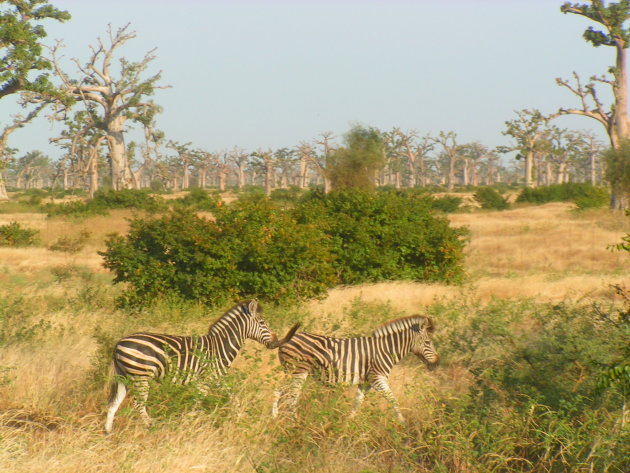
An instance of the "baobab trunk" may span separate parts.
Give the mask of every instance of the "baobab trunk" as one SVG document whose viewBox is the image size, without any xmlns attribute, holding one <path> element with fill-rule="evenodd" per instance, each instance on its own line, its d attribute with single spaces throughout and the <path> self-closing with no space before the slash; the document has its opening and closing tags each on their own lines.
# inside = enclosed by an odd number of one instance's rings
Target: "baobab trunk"
<svg viewBox="0 0 630 473">
<path fill-rule="evenodd" d="M 118 130 L 109 128 L 107 137 L 111 164 L 111 170 L 112 186 L 114 190 L 129 189 L 138 187 L 128 161 L 122 129 Z"/>
<path fill-rule="evenodd" d="M 1 170 L 0 172 L 0 201 L 8 201 L 9 197 L 7 192 L 5 183 L 4 174 Z"/>
<path fill-rule="evenodd" d="M 531 151 L 527 151 L 525 158 L 525 187 L 529 188 L 532 187 L 532 176 L 534 157 L 534 153 Z"/>
</svg>

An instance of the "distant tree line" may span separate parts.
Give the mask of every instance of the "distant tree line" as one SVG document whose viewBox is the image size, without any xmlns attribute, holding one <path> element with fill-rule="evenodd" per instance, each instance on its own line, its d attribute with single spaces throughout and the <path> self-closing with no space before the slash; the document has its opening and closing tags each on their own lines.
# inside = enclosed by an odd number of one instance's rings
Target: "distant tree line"
<svg viewBox="0 0 630 473">
<path fill-rule="evenodd" d="M 512 143 L 492 149 L 479 142 L 461 142 L 454 131 L 441 131 L 434 135 L 398 128 L 383 130 L 356 125 L 341 139 L 327 131 L 310 140 L 276 149 L 209 149 L 174 140 L 157 127 L 156 117 L 163 110 L 152 98 L 156 89 L 168 87 L 160 84 L 161 72 L 147 72 L 156 55 L 150 50 L 137 62 L 120 55 L 120 49 L 137 35 L 126 26 L 116 29 L 108 26 L 106 39 L 98 37 L 85 61 L 73 59 L 73 73 L 60 60 L 61 42 L 51 47 L 49 57 L 43 53 L 41 41 L 47 36 L 41 22 L 50 20 L 67 21 L 70 13 L 58 10 L 44 0 L 1 0 L 0 48 L 3 67 L 0 76 L 0 99 L 16 94 L 26 114 L 13 117 L 0 133 L 0 200 L 7 199 L 5 180 L 14 188 L 54 186 L 65 189 L 85 189 L 91 197 L 99 188 L 173 190 L 195 187 L 242 188 L 248 185 L 262 185 L 268 195 L 276 188 L 323 186 L 326 192 L 341 187 L 391 186 L 396 188 L 442 186 L 450 190 L 457 186 L 492 185 L 503 181 L 531 187 L 572 182 L 609 183 L 612 189 L 612 207 L 619 207 L 627 204 L 630 158 L 623 144 L 630 136 L 627 114 L 626 54 L 629 32 L 623 25 L 630 16 L 630 2 L 609 3 L 593 0 L 586 4 L 565 3 L 560 11 L 583 16 L 603 26 L 602 32 L 589 28 L 583 37 L 594 45 L 615 47 L 616 65 L 610 69 L 611 78 L 597 76 L 585 85 L 575 73 L 575 84 L 563 79 L 556 80 L 578 97 L 583 108 L 563 109 L 546 116 L 538 110 L 519 110 L 515 119 L 506 121 L 503 133 Z M 62 149 L 62 157 L 54 162 L 35 149 L 23 154 L 7 145 L 10 134 L 33 119 L 47 107 L 51 117 L 65 124 L 60 135 L 49 139 Z M 594 118 L 605 127 L 613 152 L 607 152 L 592 132 L 563 129 L 551 124 L 554 118 L 570 113 Z M 607 110 L 596 92 L 597 83 L 612 87 L 613 103 Z M 143 142 L 125 141 L 127 131 L 135 127 L 143 131 Z M 506 152 L 517 159 L 501 159 Z"/>
</svg>

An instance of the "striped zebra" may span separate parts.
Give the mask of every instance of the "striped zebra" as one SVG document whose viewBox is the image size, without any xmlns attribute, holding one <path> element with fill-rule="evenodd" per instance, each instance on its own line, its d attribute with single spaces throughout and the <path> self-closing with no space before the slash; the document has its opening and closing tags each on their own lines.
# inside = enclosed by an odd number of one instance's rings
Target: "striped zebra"
<svg viewBox="0 0 630 473">
<path fill-rule="evenodd" d="M 297 334 L 279 349 L 280 362 L 291 378 L 290 382 L 276 391 L 271 415 L 276 418 L 281 404 L 283 409 L 294 410 L 303 385 L 309 374 L 316 375 L 322 382 L 332 384 L 347 383 L 359 386 L 351 415 L 355 414 L 364 399 L 365 393 L 371 388 L 382 393 L 392 405 L 400 421 L 405 422 L 397 402 L 388 384 L 388 378 L 394 365 L 409 353 L 413 353 L 423 360 L 429 369 L 434 369 L 439 363 L 439 357 L 429 335 L 435 330 L 431 318 L 415 315 L 389 321 L 375 330 L 371 336 L 348 338 L 338 338 L 301 332 Z"/>
<path fill-rule="evenodd" d="M 238 354 L 245 339 L 252 339 L 271 349 L 277 348 L 290 340 L 300 325 L 298 324 L 291 328 L 284 339 L 278 340 L 276 335 L 270 330 L 260 315 L 262 310 L 255 299 L 239 303 L 227 311 L 209 327 L 208 334 L 203 336 L 180 336 L 142 332 L 127 336 L 118 341 L 114 349 L 113 362 L 116 378 L 112 384 L 105 427 L 106 434 L 111 432 L 114 416 L 127 394 L 127 386 L 122 378 L 126 378 L 132 382 L 135 395 L 134 405 L 147 425 L 152 422 L 146 410 L 150 379 L 162 380 L 169 372 L 173 377 L 173 381 L 184 384 L 199 378 L 199 389 L 203 392 L 208 390 L 203 381 L 203 377 L 224 376 Z"/>
</svg>

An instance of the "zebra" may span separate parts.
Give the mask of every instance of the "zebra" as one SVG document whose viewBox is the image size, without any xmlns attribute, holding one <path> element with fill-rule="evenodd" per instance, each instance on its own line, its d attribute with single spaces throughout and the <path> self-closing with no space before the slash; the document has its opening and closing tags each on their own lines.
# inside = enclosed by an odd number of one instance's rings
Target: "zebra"
<svg viewBox="0 0 630 473">
<path fill-rule="evenodd" d="M 276 391 L 272 409 L 272 417 L 278 417 L 280 403 L 291 410 L 295 407 L 305 380 L 311 374 L 319 375 L 320 381 L 331 384 L 347 383 L 358 386 L 353 409 L 350 416 L 354 416 L 363 401 L 366 391 L 372 388 L 383 394 L 393 407 L 399 420 L 404 423 L 404 418 L 387 380 L 394 365 L 411 352 L 419 357 L 432 370 L 439 365 L 439 356 L 430 337 L 434 330 L 434 325 L 429 317 L 414 315 L 389 321 L 376 329 L 371 336 L 347 338 L 337 338 L 303 332 L 297 334 L 279 349 L 278 355 L 281 364 L 290 377 L 290 382 Z"/>
<path fill-rule="evenodd" d="M 271 349 L 277 348 L 290 340 L 299 327 L 299 323 L 293 326 L 282 340 L 278 340 L 276 335 L 271 331 L 260 315 L 262 308 L 255 299 L 241 302 L 228 310 L 209 327 L 208 334 L 203 336 L 181 336 L 143 332 L 135 333 L 121 339 L 116 343 L 113 354 L 113 366 L 116 377 L 112 383 L 104 432 L 111 433 L 114 417 L 127 394 L 127 386 L 125 378 L 131 382 L 135 394 L 134 407 L 140 414 L 144 422 L 149 426 L 152 421 L 146 410 L 146 403 L 149 392 L 149 380 L 153 378 L 161 382 L 168 373 L 173 375 L 173 381 L 184 384 L 200 377 L 200 375 L 224 376 L 238 354 L 245 339 L 252 339 Z M 203 392 L 208 390 L 201 381 L 198 388 Z"/>
</svg>

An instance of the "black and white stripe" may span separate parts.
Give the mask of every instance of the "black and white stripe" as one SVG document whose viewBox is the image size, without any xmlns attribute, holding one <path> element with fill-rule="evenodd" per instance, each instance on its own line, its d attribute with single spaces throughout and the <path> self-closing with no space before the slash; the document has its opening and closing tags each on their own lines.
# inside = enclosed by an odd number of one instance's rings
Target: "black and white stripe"
<svg viewBox="0 0 630 473">
<path fill-rule="evenodd" d="M 373 388 L 382 393 L 392 404 L 400 421 L 404 420 L 387 380 L 394 365 L 409 353 L 417 354 L 432 370 L 440 361 L 430 336 L 434 329 L 432 321 L 427 317 L 415 315 L 390 321 L 376 329 L 371 337 L 338 338 L 308 333 L 298 333 L 278 350 L 280 362 L 291 377 L 291 384 L 277 391 L 272 411 L 274 418 L 278 415 L 280 406 L 291 409 L 295 407 L 303 384 L 309 375 L 314 375 L 327 384 L 346 383 L 359 386 L 355 403 L 354 414 L 363 400 L 365 391 Z"/>
<path fill-rule="evenodd" d="M 127 394 L 127 387 L 121 378 L 126 378 L 132 381 L 135 397 L 134 405 L 148 425 L 151 420 L 146 411 L 146 401 L 148 397 L 150 379 L 162 380 L 166 375 L 170 375 L 175 382 L 187 383 L 194 379 L 209 376 L 221 376 L 225 374 L 235 359 L 246 339 L 252 339 L 272 349 L 280 346 L 290 340 L 300 324 L 295 325 L 283 340 L 279 341 L 260 315 L 261 310 L 256 300 L 241 302 L 230 309 L 211 325 L 206 336 L 181 336 L 140 332 L 124 337 L 116 344 L 113 355 L 114 370 L 118 379 L 114 380 L 108 407 L 105 431 L 109 433 L 112 428 L 114 416 Z M 201 381 L 198 386 L 203 390 L 204 386 Z"/>
</svg>

